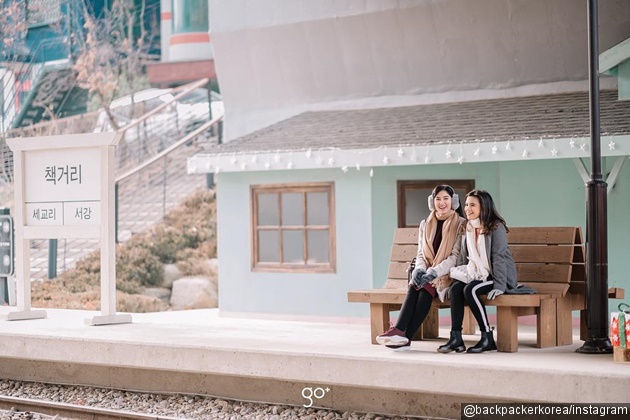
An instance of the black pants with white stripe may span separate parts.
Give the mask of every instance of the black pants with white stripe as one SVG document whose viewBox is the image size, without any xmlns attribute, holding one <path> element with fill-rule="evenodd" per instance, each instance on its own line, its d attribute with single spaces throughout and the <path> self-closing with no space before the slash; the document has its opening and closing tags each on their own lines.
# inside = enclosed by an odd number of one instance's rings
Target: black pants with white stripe
<svg viewBox="0 0 630 420">
<path fill-rule="evenodd" d="M 461 332 L 464 314 L 464 306 L 467 302 L 479 326 L 480 331 L 490 332 L 491 331 L 485 306 L 479 298 L 480 295 L 488 294 L 493 288 L 493 281 L 489 280 L 483 281 L 474 280 L 467 284 L 457 280 L 454 280 L 451 286 L 451 308 L 452 330 Z"/>
</svg>

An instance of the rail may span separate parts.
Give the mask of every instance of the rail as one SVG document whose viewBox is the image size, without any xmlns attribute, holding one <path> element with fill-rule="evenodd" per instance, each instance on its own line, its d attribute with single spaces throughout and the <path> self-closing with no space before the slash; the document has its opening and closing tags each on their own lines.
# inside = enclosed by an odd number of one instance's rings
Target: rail
<svg viewBox="0 0 630 420">
<path fill-rule="evenodd" d="M 29 412 L 64 418 L 82 419 L 117 420 L 179 420 L 178 418 L 159 415 L 154 415 L 117 410 L 85 406 L 56 402 L 5 396 L 0 396 L 0 409 L 22 412 Z"/>
</svg>

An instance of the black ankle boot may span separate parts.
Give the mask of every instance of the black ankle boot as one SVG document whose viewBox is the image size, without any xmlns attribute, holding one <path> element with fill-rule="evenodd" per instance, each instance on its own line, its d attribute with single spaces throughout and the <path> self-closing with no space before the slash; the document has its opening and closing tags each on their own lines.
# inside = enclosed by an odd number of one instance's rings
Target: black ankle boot
<svg viewBox="0 0 630 420">
<path fill-rule="evenodd" d="M 481 334 L 481 340 L 474 346 L 468 349 L 466 353 L 481 353 L 486 351 L 490 351 L 497 350 L 497 347 L 493 337 L 493 331 L 488 332 L 482 331 Z"/>
<path fill-rule="evenodd" d="M 449 341 L 445 344 L 438 347 L 437 351 L 443 353 L 448 353 L 454 351 L 458 353 L 466 351 L 466 348 L 462 338 L 462 334 L 461 331 L 456 331 L 450 330 L 450 337 Z"/>
</svg>

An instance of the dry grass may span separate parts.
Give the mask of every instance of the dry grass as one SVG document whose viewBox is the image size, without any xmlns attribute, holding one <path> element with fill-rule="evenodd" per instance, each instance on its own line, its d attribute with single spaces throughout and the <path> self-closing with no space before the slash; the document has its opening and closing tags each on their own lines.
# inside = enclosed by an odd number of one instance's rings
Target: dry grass
<svg viewBox="0 0 630 420">
<path fill-rule="evenodd" d="M 163 282 L 163 264 L 176 263 L 185 275 L 207 275 L 208 266 L 205 261 L 216 256 L 216 204 L 213 190 L 200 190 L 189 197 L 179 206 L 167 214 L 163 222 L 144 233 L 136 235 L 126 242 L 117 246 L 116 253 L 117 287 L 117 310 L 123 312 L 147 312 L 158 311 L 162 306 L 158 298 L 141 295 L 144 288 L 159 285 Z M 32 306 L 37 307 L 100 310 L 100 252 L 95 252 L 76 264 L 76 268 L 64 273 L 56 279 L 37 283 L 32 285 Z"/>
</svg>

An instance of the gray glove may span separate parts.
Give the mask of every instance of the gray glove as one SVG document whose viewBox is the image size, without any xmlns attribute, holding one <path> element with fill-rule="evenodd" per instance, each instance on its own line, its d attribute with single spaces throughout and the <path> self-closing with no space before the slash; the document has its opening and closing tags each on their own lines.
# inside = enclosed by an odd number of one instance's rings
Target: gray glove
<svg viewBox="0 0 630 420">
<path fill-rule="evenodd" d="M 497 289 L 493 289 L 487 294 L 487 298 L 490 300 L 492 300 L 501 295 L 504 294 L 504 291 Z"/>
<path fill-rule="evenodd" d="M 430 269 L 420 277 L 414 277 L 414 284 L 417 289 L 421 289 L 423 285 L 430 282 L 437 277 L 437 273 L 432 268 L 428 268 Z"/>
<path fill-rule="evenodd" d="M 423 284 L 432 282 L 436 277 L 437 279 L 437 272 L 432 268 L 430 268 L 422 278 L 421 280 Z"/>
<path fill-rule="evenodd" d="M 426 272 L 423 268 L 419 267 L 416 267 L 412 272 L 411 278 L 414 285 L 417 283 L 415 282 L 419 282 L 421 278 Z"/>
</svg>

